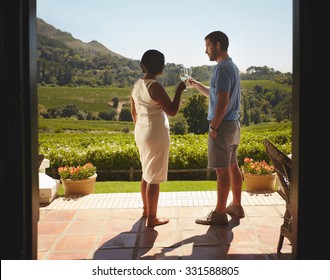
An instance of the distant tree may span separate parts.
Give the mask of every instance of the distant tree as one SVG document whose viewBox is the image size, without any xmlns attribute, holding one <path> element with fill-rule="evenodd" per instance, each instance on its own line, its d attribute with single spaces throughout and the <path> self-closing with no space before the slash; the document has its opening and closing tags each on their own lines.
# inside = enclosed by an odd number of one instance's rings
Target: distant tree
<svg viewBox="0 0 330 280">
<path fill-rule="evenodd" d="M 111 101 L 113 102 L 112 107 L 116 109 L 118 108 L 119 100 L 119 98 L 118 97 L 114 97 L 114 99 L 113 97 Z"/>
<path fill-rule="evenodd" d="M 121 110 L 119 116 L 118 120 L 121 121 L 133 121 L 132 118 L 130 109 L 125 109 L 125 108 Z"/>
<path fill-rule="evenodd" d="M 263 92 L 263 86 L 261 85 L 256 85 L 254 88 L 255 93 L 260 94 Z"/>
<path fill-rule="evenodd" d="M 182 112 L 188 124 L 189 128 L 189 132 L 197 134 L 203 134 L 207 132 L 208 131 L 209 123 L 207 119 L 208 107 L 207 109 L 206 97 L 200 94 L 196 95 L 192 95 L 188 100 L 187 103 L 183 109 Z"/>
<path fill-rule="evenodd" d="M 176 135 L 182 135 L 187 134 L 188 130 L 188 124 L 185 118 L 182 114 L 180 114 L 175 117 L 174 117 L 172 122 L 171 125 L 170 129 L 171 133 L 175 134 Z"/>
<path fill-rule="evenodd" d="M 251 108 L 250 113 L 250 119 L 254 124 L 258 124 L 261 123 L 261 112 L 259 108 Z"/>
<path fill-rule="evenodd" d="M 80 120 L 86 120 L 87 116 L 87 113 L 82 111 L 79 111 L 77 114 L 77 119 Z"/>
<path fill-rule="evenodd" d="M 68 104 L 70 105 L 66 105 L 62 110 L 61 118 L 62 117 L 66 117 L 70 118 L 72 116 L 76 116 L 78 114 L 79 110 L 79 108 L 74 104 Z"/>
<path fill-rule="evenodd" d="M 246 95 L 243 95 L 243 115 L 242 124 L 248 126 L 250 125 L 249 111 L 249 104 L 248 99 Z"/>
<path fill-rule="evenodd" d="M 288 94 L 281 102 L 275 106 L 274 110 L 274 114 L 277 122 L 280 122 L 286 120 L 291 120 L 292 116 L 292 103 L 291 94 Z"/>
<path fill-rule="evenodd" d="M 86 120 L 93 120 L 94 119 L 94 115 L 90 112 L 85 112 L 86 114 Z"/>
<path fill-rule="evenodd" d="M 59 107 L 54 107 L 56 108 L 51 108 L 47 109 L 47 112 L 45 113 L 40 114 L 45 118 L 55 118 L 60 117 L 62 113 L 62 109 Z"/>
<path fill-rule="evenodd" d="M 126 127 L 122 129 L 122 132 L 126 133 L 130 133 L 128 132 L 130 131 L 128 127 Z"/>
<path fill-rule="evenodd" d="M 117 113 L 115 109 L 111 108 L 110 107 L 109 111 L 104 112 L 100 112 L 98 115 L 100 119 L 109 120 L 114 120 L 116 117 Z"/>
<path fill-rule="evenodd" d="M 105 71 L 103 75 L 103 84 L 106 85 L 112 85 L 113 83 L 113 76 L 110 71 Z"/>
</svg>

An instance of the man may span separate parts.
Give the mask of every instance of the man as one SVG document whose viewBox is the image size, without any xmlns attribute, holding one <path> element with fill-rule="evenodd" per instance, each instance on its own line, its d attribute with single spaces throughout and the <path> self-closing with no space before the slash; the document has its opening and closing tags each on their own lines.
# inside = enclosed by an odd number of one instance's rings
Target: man
<svg viewBox="0 0 330 280">
<path fill-rule="evenodd" d="M 208 118 L 210 122 L 209 126 L 208 141 L 208 167 L 216 169 L 217 179 L 217 201 L 215 209 L 209 213 L 206 217 L 196 219 L 196 223 L 206 225 L 228 225 L 228 219 L 227 214 L 241 218 L 245 216 L 244 211 L 241 205 L 242 175 L 237 162 L 237 150 L 240 139 L 240 126 L 239 122 L 240 104 L 240 78 L 239 71 L 237 67 L 229 56 L 228 52 L 229 40 L 226 34 L 220 31 L 213 31 L 205 37 L 206 53 L 211 61 L 217 61 L 210 83 L 210 87 L 207 87 L 194 79 L 190 79 L 188 83 L 209 99 Z M 226 206 L 230 188 L 232 188 L 233 200 L 227 208 Z"/>
</svg>

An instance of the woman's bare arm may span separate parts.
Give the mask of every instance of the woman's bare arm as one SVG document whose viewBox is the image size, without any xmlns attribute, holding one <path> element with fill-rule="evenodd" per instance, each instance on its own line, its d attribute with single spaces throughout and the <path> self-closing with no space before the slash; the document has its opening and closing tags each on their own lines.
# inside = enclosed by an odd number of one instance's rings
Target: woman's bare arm
<svg viewBox="0 0 330 280">
<path fill-rule="evenodd" d="M 171 116 L 175 116 L 177 114 L 179 107 L 181 98 L 181 94 L 182 92 L 186 87 L 185 83 L 184 82 L 180 82 L 177 88 L 176 87 L 175 95 L 172 102 L 170 98 L 165 89 L 162 85 L 157 82 L 154 82 L 149 88 L 149 93 L 152 99 L 158 102 L 158 103 L 167 115 Z"/>
</svg>

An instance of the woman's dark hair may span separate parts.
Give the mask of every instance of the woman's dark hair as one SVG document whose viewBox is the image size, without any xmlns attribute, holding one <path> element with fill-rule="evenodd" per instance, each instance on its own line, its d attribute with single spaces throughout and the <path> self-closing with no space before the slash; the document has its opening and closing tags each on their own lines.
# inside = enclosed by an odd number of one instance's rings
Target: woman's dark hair
<svg viewBox="0 0 330 280">
<path fill-rule="evenodd" d="M 212 32 L 205 37 L 205 40 L 208 39 L 212 42 L 213 46 L 214 45 L 218 42 L 220 42 L 221 48 L 224 51 L 228 51 L 229 41 L 229 40 L 226 34 L 220 31 L 215 31 L 213 32 Z"/>
<path fill-rule="evenodd" d="M 144 73 L 157 74 L 162 72 L 164 68 L 165 63 L 165 59 L 164 55 L 160 52 L 156 50 L 147 50 L 143 55 L 141 60 L 140 65 Z"/>
</svg>

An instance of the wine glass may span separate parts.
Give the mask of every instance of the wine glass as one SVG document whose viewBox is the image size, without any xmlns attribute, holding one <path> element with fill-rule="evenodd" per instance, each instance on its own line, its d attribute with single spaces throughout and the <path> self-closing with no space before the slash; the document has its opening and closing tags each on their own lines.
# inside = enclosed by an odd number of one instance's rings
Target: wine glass
<svg viewBox="0 0 330 280">
<path fill-rule="evenodd" d="M 187 77 L 187 79 L 191 78 L 192 74 L 192 68 L 190 67 L 186 67 Z M 187 88 L 191 88 L 193 86 L 188 85 L 190 84 L 188 82 Z"/>
<path fill-rule="evenodd" d="M 192 73 L 192 69 L 189 67 L 182 67 L 184 68 L 180 68 L 180 70 L 179 74 L 180 78 L 184 83 L 185 81 L 186 87 L 187 88 L 192 87 L 187 85 L 186 80 L 190 78 Z M 186 89 L 183 91 L 187 91 Z"/>
<path fill-rule="evenodd" d="M 188 78 L 190 78 L 192 74 L 192 68 L 190 67 L 186 67 L 186 71 L 187 71 Z"/>
</svg>

